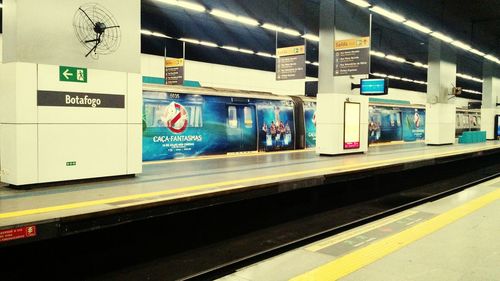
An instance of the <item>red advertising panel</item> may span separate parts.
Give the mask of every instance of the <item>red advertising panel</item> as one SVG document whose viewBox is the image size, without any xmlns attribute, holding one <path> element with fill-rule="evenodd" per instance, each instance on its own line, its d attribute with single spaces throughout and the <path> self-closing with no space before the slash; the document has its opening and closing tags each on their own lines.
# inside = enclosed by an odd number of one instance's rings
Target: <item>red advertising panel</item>
<svg viewBox="0 0 500 281">
<path fill-rule="evenodd" d="M 0 230 L 0 243 L 9 241 L 14 240 L 27 238 L 36 236 L 37 234 L 37 230 L 36 226 L 23 226 L 25 227 L 14 228 L 12 229 Z"/>
</svg>

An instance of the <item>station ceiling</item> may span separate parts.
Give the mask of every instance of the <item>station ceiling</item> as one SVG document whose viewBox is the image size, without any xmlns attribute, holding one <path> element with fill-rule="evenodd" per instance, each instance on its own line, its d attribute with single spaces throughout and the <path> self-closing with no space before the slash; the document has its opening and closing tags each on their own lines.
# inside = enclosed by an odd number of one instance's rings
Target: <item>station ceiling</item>
<svg viewBox="0 0 500 281">
<path fill-rule="evenodd" d="M 495 0 L 370 0 L 371 4 L 387 8 L 461 41 L 468 43 L 484 52 L 500 57 L 500 0 Z M 209 14 L 190 11 L 155 0 L 142 0 L 142 28 L 162 33 L 175 38 L 192 38 L 216 43 L 220 45 L 229 45 L 261 52 L 274 53 L 275 47 L 301 43 L 303 39 L 281 34 L 277 40 L 274 32 L 260 28 L 222 20 Z M 210 9 L 218 9 L 255 19 L 262 23 L 266 22 L 293 29 L 303 33 L 319 34 L 319 0 L 188 0 L 201 4 Z M 427 62 L 427 48 L 428 36 L 411 30 L 401 25 L 374 14 L 372 32 L 374 50 L 403 57 L 411 61 Z M 206 62 L 223 64 L 265 70 L 274 71 L 274 59 L 232 52 L 217 48 L 209 48 L 204 46 L 188 45 L 186 49 L 186 58 Z M 162 55 L 166 54 L 173 57 L 182 57 L 182 45 L 180 41 L 142 35 L 142 51 L 149 54 Z M 372 64 L 372 72 L 379 72 L 426 81 L 426 70 L 416 68 L 410 65 L 398 64 L 381 59 L 374 58 Z M 480 57 L 464 51 L 458 51 L 458 72 L 478 77 L 482 77 L 482 62 Z M 318 60 L 318 44 L 308 40 L 307 59 L 313 62 Z M 458 85 L 481 92 L 481 83 L 459 80 Z M 399 87 L 414 90 L 425 91 L 425 86 L 403 83 Z M 317 76 L 317 66 L 307 65 L 308 76 Z"/>
</svg>

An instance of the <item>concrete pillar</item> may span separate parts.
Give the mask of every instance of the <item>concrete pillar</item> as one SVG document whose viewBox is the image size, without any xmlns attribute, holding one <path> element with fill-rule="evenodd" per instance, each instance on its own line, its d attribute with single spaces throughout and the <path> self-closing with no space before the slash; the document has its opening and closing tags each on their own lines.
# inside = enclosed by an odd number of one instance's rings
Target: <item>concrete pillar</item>
<svg viewBox="0 0 500 281">
<path fill-rule="evenodd" d="M 483 87 L 481 117 L 481 130 L 487 132 L 487 139 L 495 139 L 495 130 L 498 129 L 494 127 L 495 125 L 495 116 L 500 113 L 500 111 L 497 106 L 497 103 L 500 103 L 500 72 L 499 68 L 494 62 L 484 61 L 483 66 Z"/>
<path fill-rule="evenodd" d="M 455 143 L 456 107 L 454 103 L 449 103 L 449 98 L 452 93 L 452 89 L 456 84 L 456 54 L 454 50 L 446 44 L 435 38 L 430 38 L 429 41 L 428 77 L 427 94 L 426 119 L 426 128 L 425 132 L 426 144 L 431 145 L 438 145 L 451 144 Z"/>
<path fill-rule="evenodd" d="M 351 39 L 370 36 L 370 30 L 371 16 L 367 11 L 344 0 L 321 0 L 320 7 L 320 31 L 319 54 L 319 73 L 317 107 L 317 140 L 316 153 L 324 155 L 333 155 L 366 152 L 368 148 L 368 97 L 360 96 L 358 89 L 355 93 L 351 89 L 351 83 L 359 83 L 359 78 L 367 78 L 367 75 L 348 76 L 334 77 L 334 46 L 336 40 Z M 352 111 L 344 109 L 353 107 L 355 111 L 357 106 L 346 102 L 359 103 L 359 116 L 345 117 L 345 113 Z"/>
<path fill-rule="evenodd" d="M 35 184 L 39 183 L 135 174 L 142 172 L 142 79 L 140 73 L 140 0 L 97 0 L 90 3 L 85 0 L 62 1 L 58 0 L 33 1 L 29 0 L 3 0 L 3 62 L 0 66 L 0 181 L 15 185 Z M 97 36 L 97 29 L 101 34 L 102 44 L 97 45 L 88 39 Z"/>
</svg>

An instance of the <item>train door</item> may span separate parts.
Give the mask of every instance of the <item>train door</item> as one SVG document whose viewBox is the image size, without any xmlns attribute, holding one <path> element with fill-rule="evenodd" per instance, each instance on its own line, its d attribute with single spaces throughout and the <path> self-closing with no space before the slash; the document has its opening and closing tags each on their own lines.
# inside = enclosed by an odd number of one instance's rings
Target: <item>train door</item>
<svg viewBox="0 0 500 281">
<path fill-rule="evenodd" d="M 256 112 L 255 106 L 246 104 L 242 105 L 235 104 L 231 104 L 227 106 L 228 120 L 227 128 L 228 148 L 228 152 L 247 151 L 257 151 L 257 135 Z"/>
</svg>

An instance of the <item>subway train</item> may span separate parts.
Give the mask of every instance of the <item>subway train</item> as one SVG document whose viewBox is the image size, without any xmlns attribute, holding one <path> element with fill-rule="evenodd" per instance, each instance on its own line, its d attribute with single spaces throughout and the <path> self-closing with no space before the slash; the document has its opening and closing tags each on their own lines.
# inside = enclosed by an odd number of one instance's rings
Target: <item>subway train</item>
<svg viewBox="0 0 500 281">
<path fill-rule="evenodd" d="M 316 141 L 316 98 L 274 95 L 266 92 L 243 91 L 204 87 L 200 88 L 146 84 L 143 88 L 143 161 L 154 161 L 243 152 L 262 152 L 314 148 Z M 425 140 L 425 107 L 416 105 L 397 105 L 370 103 L 369 114 L 369 144 L 385 142 L 411 142 Z M 461 112 L 457 116 L 457 122 L 474 117 L 475 125 L 481 120 L 478 113 Z M 465 125 L 459 128 L 465 129 Z"/>
</svg>

